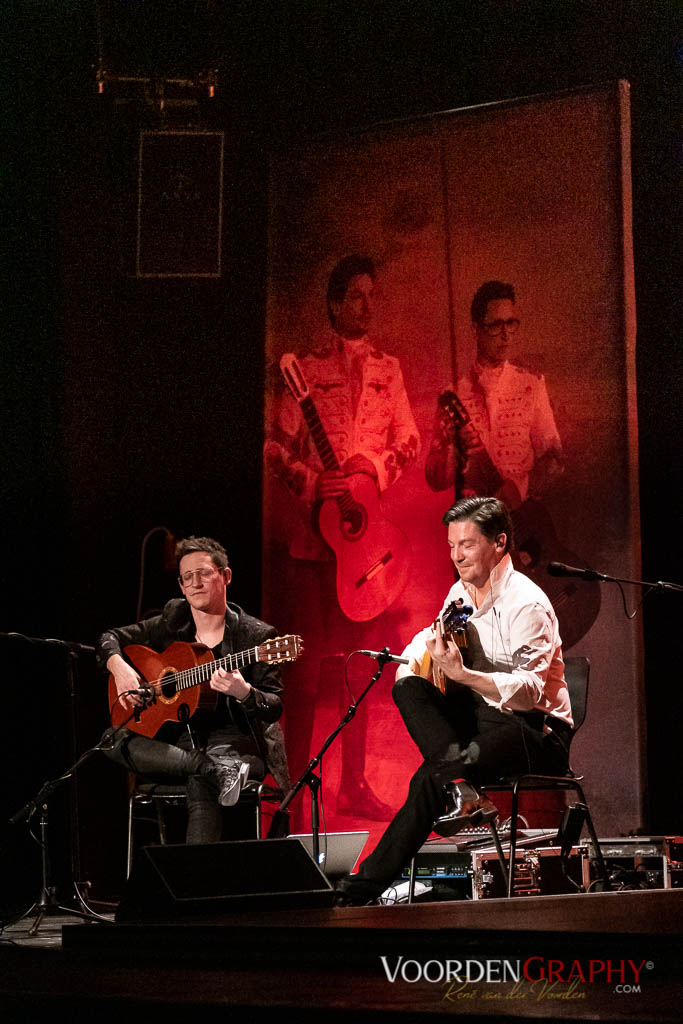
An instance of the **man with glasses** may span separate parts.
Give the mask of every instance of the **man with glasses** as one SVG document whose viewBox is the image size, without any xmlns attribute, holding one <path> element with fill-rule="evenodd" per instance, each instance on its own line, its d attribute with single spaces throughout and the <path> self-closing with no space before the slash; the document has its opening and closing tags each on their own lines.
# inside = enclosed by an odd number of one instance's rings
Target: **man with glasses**
<svg viewBox="0 0 683 1024">
<path fill-rule="evenodd" d="M 220 841 L 222 829 L 221 807 L 235 804 L 247 777 L 262 779 L 269 769 L 282 787 L 289 787 L 278 720 L 282 712 L 282 687 L 278 663 L 257 662 L 231 672 L 219 667 L 211 676 L 209 686 L 217 693 L 216 709 L 208 710 L 199 706 L 187 724 L 167 721 L 153 739 L 125 728 L 105 732 L 101 748 L 108 757 L 144 778 L 162 782 L 167 777 L 186 779 L 188 820 L 186 842 L 195 844 Z M 112 675 L 121 705 L 132 711 L 143 702 L 138 690 L 146 683 L 125 657 L 125 648 L 136 643 L 162 653 L 174 642 L 200 643 L 211 650 L 217 659 L 254 647 L 277 636 L 276 630 L 227 600 L 226 592 L 232 575 L 225 549 L 212 538 L 188 537 L 175 546 L 182 598 L 169 600 L 160 614 L 133 625 L 106 630 L 97 642 L 98 666 Z"/>
<path fill-rule="evenodd" d="M 561 443 L 543 376 L 529 371 L 509 361 L 519 334 L 520 320 L 515 308 L 515 293 L 512 285 L 498 281 L 487 281 L 477 290 L 470 307 L 478 357 L 468 373 L 457 381 L 455 392 L 444 392 L 439 399 L 432 441 L 425 469 L 427 483 L 435 492 L 454 486 L 459 497 L 496 493 L 513 508 L 529 497 L 540 497 L 563 471 Z"/>
</svg>

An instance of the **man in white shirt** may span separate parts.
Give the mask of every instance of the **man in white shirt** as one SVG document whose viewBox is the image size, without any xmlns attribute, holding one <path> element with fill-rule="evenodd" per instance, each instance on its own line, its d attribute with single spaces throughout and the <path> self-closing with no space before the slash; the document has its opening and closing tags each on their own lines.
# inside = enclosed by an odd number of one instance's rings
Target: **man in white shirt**
<svg viewBox="0 0 683 1024">
<path fill-rule="evenodd" d="M 513 568 L 510 555 L 512 528 L 508 509 L 496 498 L 475 497 L 458 500 L 444 516 L 451 558 L 460 576 L 443 603 L 442 614 L 457 600 L 472 608 L 466 626 L 467 648 L 443 633 L 440 616 L 434 626 L 421 630 L 403 650 L 409 664 L 398 669 L 393 695 L 407 728 L 424 759 L 411 781 L 407 800 L 391 822 L 373 853 L 363 862 L 357 875 L 347 876 L 339 885 L 338 901 L 341 905 L 370 902 L 394 882 L 432 831 L 451 836 L 464 827 L 489 822 L 497 813 L 495 807 L 478 793 L 476 787 L 517 771 L 562 774 L 568 769 L 568 748 L 573 724 L 556 617 L 548 598 L 533 582 Z M 447 680 L 444 693 L 425 674 L 427 665 L 440 671 Z"/>
</svg>

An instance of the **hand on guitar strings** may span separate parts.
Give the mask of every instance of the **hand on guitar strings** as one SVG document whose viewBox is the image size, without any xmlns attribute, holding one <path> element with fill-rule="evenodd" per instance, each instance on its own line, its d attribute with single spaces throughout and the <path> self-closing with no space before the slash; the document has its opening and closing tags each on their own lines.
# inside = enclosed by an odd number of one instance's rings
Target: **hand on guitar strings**
<svg viewBox="0 0 683 1024">
<path fill-rule="evenodd" d="M 462 680 L 464 672 L 464 665 L 460 649 L 455 641 L 444 636 L 441 619 L 437 619 L 432 628 L 431 636 L 426 639 L 426 646 L 432 660 L 443 672 L 446 677 L 457 682 Z"/>
<path fill-rule="evenodd" d="M 469 423 L 458 428 L 457 433 L 457 446 L 461 456 L 465 460 L 477 455 L 484 450 L 484 446 L 475 428 Z"/>
<path fill-rule="evenodd" d="M 239 701 L 245 700 L 251 691 L 251 686 L 246 681 L 239 670 L 228 671 L 219 667 L 212 675 L 210 679 L 210 685 L 211 689 L 224 693 L 235 698 Z"/>
<path fill-rule="evenodd" d="M 348 490 L 347 477 L 359 473 L 364 473 L 375 479 L 377 475 L 375 467 L 370 460 L 360 454 L 356 454 L 346 461 L 342 469 L 334 470 L 326 470 L 319 474 L 316 481 L 316 499 L 320 501 L 341 497 Z"/>
</svg>

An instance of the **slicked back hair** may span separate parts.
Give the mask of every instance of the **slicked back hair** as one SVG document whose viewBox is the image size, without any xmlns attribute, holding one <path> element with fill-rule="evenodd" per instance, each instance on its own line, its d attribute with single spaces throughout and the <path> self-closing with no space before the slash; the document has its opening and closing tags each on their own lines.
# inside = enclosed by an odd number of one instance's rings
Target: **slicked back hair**
<svg viewBox="0 0 683 1024">
<path fill-rule="evenodd" d="M 446 526 L 454 522 L 473 521 L 480 531 L 488 540 L 493 541 L 502 533 L 506 533 L 506 541 L 505 552 L 512 551 L 514 544 L 513 527 L 509 511 L 501 500 L 491 497 L 472 497 L 458 500 L 444 515 L 442 521 Z"/>
</svg>

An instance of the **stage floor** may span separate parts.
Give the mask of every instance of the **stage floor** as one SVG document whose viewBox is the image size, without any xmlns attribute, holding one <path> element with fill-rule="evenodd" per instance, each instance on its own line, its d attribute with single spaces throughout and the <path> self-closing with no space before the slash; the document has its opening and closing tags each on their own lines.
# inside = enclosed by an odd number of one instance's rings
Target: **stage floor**
<svg viewBox="0 0 683 1024">
<path fill-rule="evenodd" d="M 70 1020 L 140 1018 L 159 1011 L 165 1021 L 185 1018 L 190 1011 L 201 1010 L 203 1020 L 223 1019 L 227 1008 L 239 1009 L 250 1020 L 261 1020 L 274 1009 L 296 1011 L 299 1018 L 363 1021 L 389 1014 L 417 1020 L 450 1013 L 478 1022 L 509 1017 L 526 1020 L 583 1020 L 678 1021 L 683 1000 L 683 890 L 648 890 L 355 908 L 295 909 L 217 914 L 174 922 L 115 922 L 111 908 L 95 907 L 106 919 L 89 922 L 56 912 L 43 918 L 34 936 L 35 917 L 30 916 L 7 927 L 2 936 L 0 1000 L 3 1021 L 46 1020 L 67 1012 Z"/>
</svg>

